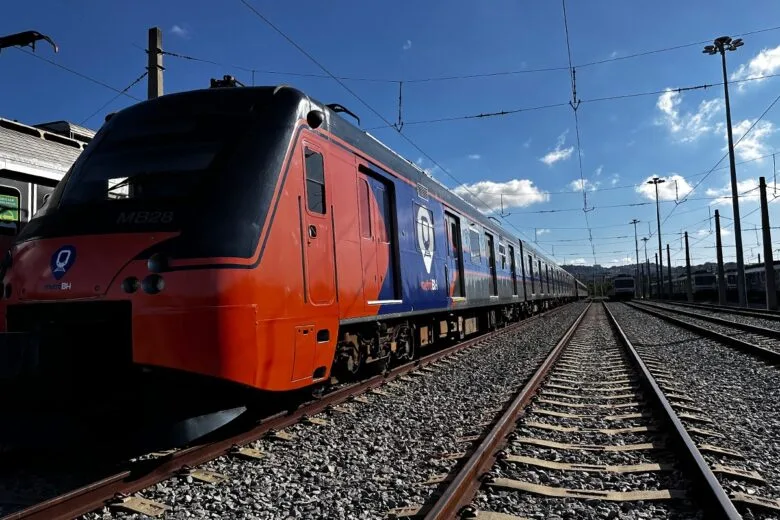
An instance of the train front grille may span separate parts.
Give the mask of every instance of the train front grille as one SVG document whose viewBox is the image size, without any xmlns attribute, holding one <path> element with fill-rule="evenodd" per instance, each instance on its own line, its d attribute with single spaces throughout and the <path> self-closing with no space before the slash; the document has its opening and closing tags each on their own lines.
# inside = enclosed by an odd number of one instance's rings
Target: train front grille
<svg viewBox="0 0 780 520">
<path fill-rule="evenodd" d="M 61 376 L 70 378 L 85 375 L 89 377 L 110 377 L 129 368 L 132 363 L 132 338 L 131 303 L 127 301 L 107 302 L 92 302 L 38 303 L 10 305 L 7 310 L 7 331 L 24 333 L 30 338 L 26 350 L 26 368 L 36 374 L 44 376 Z"/>
</svg>

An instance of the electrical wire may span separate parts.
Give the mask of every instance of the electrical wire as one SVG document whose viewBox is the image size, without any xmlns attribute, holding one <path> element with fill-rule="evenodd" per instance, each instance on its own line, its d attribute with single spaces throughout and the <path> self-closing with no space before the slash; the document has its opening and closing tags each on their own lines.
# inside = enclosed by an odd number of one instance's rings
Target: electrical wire
<svg viewBox="0 0 780 520">
<path fill-rule="evenodd" d="M 142 74 L 126 87 L 119 93 L 114 96 L 108 101 L 99 108 L 92 113 L 87 117 L 82 120 L 79 124 L 83 125 L 93 117 L 103 110 L 121 96 L 138 83 L 148 75 L 148 71 L 146 71 Z"/>
<path fill-rule="evenodd" d="M 117 93 L 128 97 L 137 101 L 141 101 L 142 100 L 130 94 L 92 77 L 65 66 L 42 56 L 18 47 L 12 47 L 15 49 L 26 54 L 70 73 L 88 81 L 113 91 Z"/>
<path fill-rule="evenodd" d="M 326 73 L 364 106 L 373 113 L 381 120 L 389 125 L 389 121 L 340 79 L 334 75 L 314 57 L 290 37 L 275 25 L 266 17 L 251 5 L 248 0 L 238 0 L 243 4 L 259 18 L 299 51 Z M 411 139 L 399 130 L 397 130 L 398 134 L 408 143 L 433 164 L 458 183 L 475 200 L 479 201 L 492 213 L 497 214 L 490 206 L 468 189 L 467 185 L 461 181 L 441 165 Z M 525 235 L 502 215 L 498 212 L 498 216 L 505 220 L 509 226 L 513 227 L 520 234 Z"/>
</svg>

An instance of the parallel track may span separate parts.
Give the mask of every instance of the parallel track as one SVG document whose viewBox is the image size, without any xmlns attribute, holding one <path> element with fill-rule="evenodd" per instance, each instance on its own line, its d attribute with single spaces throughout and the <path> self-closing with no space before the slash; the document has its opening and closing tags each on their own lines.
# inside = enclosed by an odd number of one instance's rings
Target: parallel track
<svg viewBox="0 0 780 520">
<path fill-rule="evenodd" d="M 294 410 L 283 411 L 261 420 L 251 427 L 229 437 L 175 451 L 161 457 L 145 460 L 111 476 L 4 516 L 0 520 L 19 520 L 23 519 L 60 520 L 71 519 L 114 503 L 136 492 L 172 477 L 187 469 L 232 452 L 237 448 L 248 444 L 264 436 L 292 425 L 366 392 L 391 382 L 410 372 L 426 367 L 446 357 L 490 342 L 492 338 L 545 317 L 566 307 L 563 306 L 443 349 L 406 364 L 396 367 L 388 373 L 375 376 L 327 394 L 318 400 L 307 403 Z"/>
<path fill-rule="evenodd" d="M 664 303 L 693 308 L 704 309 L 711 311 L 720 313 L 745 316 L 758 318 L 775 321 L 780 321 L 780 311 L 774 311 L 765 309 L 753 308 L 745 308 L 729 305 L 723 305 L 700 303 L 695 303 L 673 300 L 659 300 Z"/>
<path fill-rule="evenodd" d="M 741 517 L 702 456 L 662 389 L 666 383 L 656 380 L 606 307 L 598 304 L 587 308 L 552 351 L 526 386 L 522 389 L 484 437 L 479 440 L 450 482 L 424 516 L 426 520 L 459 518 L 521 518 L 478 509 L 475 498 L 483 487 L 490 487 L 490 494 L 483 495 L 483 503 L 500 490 L 567 499 L 574 498 L 614 501 L 668 500 L 686 494 L 679 490 L 651 490 L 641 489 L 612 493 L 601 490 L 574 490 L 498 477 L 506 465 L 522 464 L 568 471 L 623 474 L 637 471 L 660 471 L 662 464 L 627 466 L 566 465 L 535 458 L 508 454 L 502 450 L 520 446 L 539 445 L 562 450 L 590 450 L 623 451 L 625 444 L 621 442 L 608 443 L 613 448 L 584 444 L 576 445 L 519 437 L 512 433 L 516 427 L 546 431 L 565 436 L 569 432 L 591 435 L 602 434 L 612 439 L 641 432 L 650 432 L 659 426 L 668 436 L 667 446 L 673 450 L 683 469 L 696 505 L 705 511 L 708 519 L 737 519 Z M 610 430 L 550 425 L 543 418 L 531 423 L 527 417 L 532 414 L 589 421 L 629 419 L 628 427 Z M 620 385 L 629 385 L 632 391 L 641 391 L 652 412 L 643 427 L 629 421 L 647 418 L 647 413 L 629 413 L 630 408 L 641 406 L 635 402 L 616 405 L 610 416 L 602 416 L 604 410 L 613 406 L 612 401 L 631 397 L 605 394 L 612 392 L 627 393 Z M 614 333 L 612 345 L 593 345 L 592 336 L 605 321 L 605 312 Z M 637 451 L 644 449 L 651 451 L 658 446 L 651 444 L 634 446 Z M 559 410 L 571 407 L 575 414 L 550 410 L 551 406 Z M 531 411 L 526 410 L 534 397 L 538 397 Z M 561 402 L 561 397 L 575 400 L 574 404 Z M 609 370 L 618 375 L 609 379 Z M 606 399 L 609 404 L 593 404 Z M 576 394 L 563 397 L 561 392 Z M 521 417 L 522 425 L 514 424 Z M 659 466 L 656 470 L 645 466 Z"/>
<path fill-rule="evenodd" d="M 646 303 L 631 302 L 627 304 L 636 309 L 679 326 L 695 333 L 715 340 L 755 356 L 759 357 L 772 364 L 780 364 L 780 331 L 755 326 L 682 310 L 678 308 L 673 309 Z M 685 316 L 690 319 L 683 319 L 678 316 Z"/>
</svg>

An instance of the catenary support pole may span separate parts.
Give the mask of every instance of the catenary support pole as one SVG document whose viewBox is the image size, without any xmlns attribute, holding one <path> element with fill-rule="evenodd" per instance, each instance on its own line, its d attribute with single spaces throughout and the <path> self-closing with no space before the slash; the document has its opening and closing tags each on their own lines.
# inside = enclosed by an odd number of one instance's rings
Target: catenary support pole
<svg viewBox="0 0 780 520">
<path fill-rule="evenodd" d="M 716 238 L 717 269 L 718 287 L 718 301 L 719 305 L 726 305 L 726 282 L 723 259 L 721 236 L 720 221 L 719 210 L 715 209 Z"/>
<path fill-rule="evenodd" d="M 148 50 L 147 48 L 148 60 L 147 74 L 148 82 L 148 99 L 154 99 L 163 95 L 163 74 L 162 33 L 161 29 L 157 27 L 149 28 L 148 35 Z"/>
<path fill-rule="evenodd" d="M 669 299 L 673 299 L 672 273 L 671 261 L 670 256 L 670 247 L 668 242 L 666 246 L 667 258 L 667 264 L 668 292 L 667 296 Z"/>
<path fill-rule="evenodd" d="M 777 296 L 775 282 L 775 277 L 769 216 L 766 192 L 766 186 L 765 177 L 760 177 L 759 181 L 762 226 L 763 244 L 765 267 L 766 291 L 766 306 L 768 310 L 777 310 Z"/>
<path fill-rule="evenodd" d="M 686 257 L 686 291 L 687 299 L 689 302 L 693 301 L 692 280 L 690 257 L 688 235 L 687 230 L 684 234 Z"/>
</svg>

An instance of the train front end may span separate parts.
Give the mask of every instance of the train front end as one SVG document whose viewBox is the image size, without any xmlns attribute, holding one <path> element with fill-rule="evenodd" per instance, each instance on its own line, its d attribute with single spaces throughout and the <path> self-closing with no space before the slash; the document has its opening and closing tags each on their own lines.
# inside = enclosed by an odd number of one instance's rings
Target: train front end
<svg viewBox="0 0 780 520">
<path fill-rule="evenodd" d="M 271 205 L 299 115 L 300 95 L 295 91 L 258 88 L 203 90 L 170 95 L 125 109 L 110 119 L 60 183 L 46 205 L 27 225 L 2 263 L 2 287 L 6 330 L 2 352 L 4 385 L 23 385 L 27 397 L 55 408 L 73 406 L 73 395 L 97 408 L 145 403 L 144 415 L 157 405 L 185 416 L 229 408 L 241 389 L 257 388 L 258 300 L 263 288 L 251 268 L 271 215 Z"/>
</svg>

